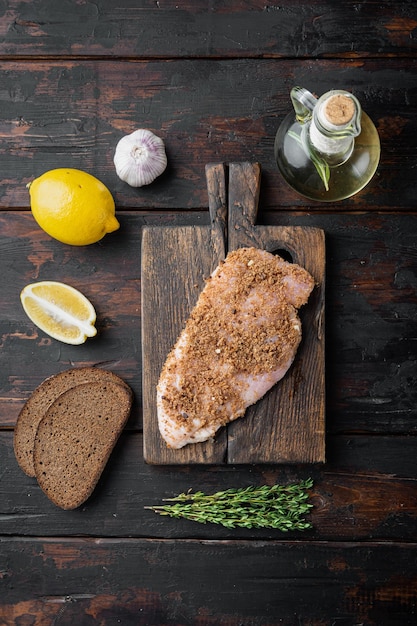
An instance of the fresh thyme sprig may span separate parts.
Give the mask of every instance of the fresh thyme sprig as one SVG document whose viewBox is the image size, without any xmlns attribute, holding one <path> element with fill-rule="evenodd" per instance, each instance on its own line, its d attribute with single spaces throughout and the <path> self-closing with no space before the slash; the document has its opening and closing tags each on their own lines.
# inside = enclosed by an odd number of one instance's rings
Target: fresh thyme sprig
<svg viewBox="0 0 417 626">
<path fill-rule="evenodd" d="M 266 528 L 277 529 L 284 532 L 291 530 L 303 530 L 311 528 L 311 523 L 304 518 L 313 505 L 309 503 L 307 490 L 313 486 L 313 480 L 307 480 L 285 486 L 279 485 L 230 489 L 209 495 L 200 491 L 183 493 L 163 501 L 176 503 L 144 507 L 161 515 L 177 518 L 184 518 L 201 523 L 210 523 L 219 524 L 229 528 L 241 527 L 246 528 Z"/>
</svg>

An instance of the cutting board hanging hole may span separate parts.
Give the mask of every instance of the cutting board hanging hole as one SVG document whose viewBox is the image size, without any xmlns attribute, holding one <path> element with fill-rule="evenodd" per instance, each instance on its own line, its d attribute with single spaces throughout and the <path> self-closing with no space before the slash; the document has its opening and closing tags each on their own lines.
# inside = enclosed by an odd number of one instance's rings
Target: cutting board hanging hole
<svg viewBox="0 0 417 626">
<path fill-rule="evenodd" d="M 294 261 L 292 254 L 286 249 L 282 248 L 278 248 L 280 249 L 272 250 L 271 252 L 272 254 L 280 257 L 284 260 L 290 263 L 293 263 Z"/>
</svg>

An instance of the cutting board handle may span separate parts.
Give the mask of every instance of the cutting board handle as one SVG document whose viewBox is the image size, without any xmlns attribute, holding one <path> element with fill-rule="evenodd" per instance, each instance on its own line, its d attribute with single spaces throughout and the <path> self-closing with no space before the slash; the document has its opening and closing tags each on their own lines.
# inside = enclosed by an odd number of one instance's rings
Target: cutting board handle
<svg viewBox="0 0 417 626">
<path fill-rule="evenodd" d="M 252 231 L 257 219 L 261 179 L 261 167 L 259 163 L 243 162 L 238 163 L 230 163 L 229 168 L 229 215 L 228 224 L 229 232 L 242 229 Z"/>
<path fill-rule="evenodd" d="M 234 242 L 239 231 L 240 236 L 254 233 L 254 227 L 257 217 L 261 179 L 261 168 L 259 163 L 243 162 L 229 163 L 228 172 L 225 163 L 208 163 L 205 168 L 208 194 L 211 229 L 212 243 L 215 254 L 219 261 L 224 259 L 227 254 L 234 246 L 230 246 L 229 235 Z"/>
<path fill-rule="evenodd" d="M 207 183 L 209 212 L 211 223 L 211 235 L 212 243 L 216 258 L 220 261 L 224 259 L 227 253 L 227 218 L 228 212 L 227 201 L 226 168 L 223 163 L 211 163 L 206 165 L 205 170 Z"/>
</svg>

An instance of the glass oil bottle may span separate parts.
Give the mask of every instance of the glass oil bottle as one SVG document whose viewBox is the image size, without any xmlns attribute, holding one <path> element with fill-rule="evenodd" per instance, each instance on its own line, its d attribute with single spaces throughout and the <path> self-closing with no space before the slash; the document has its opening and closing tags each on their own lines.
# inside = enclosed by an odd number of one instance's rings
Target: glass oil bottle
<svg viewBox="0 0 417 626">
<path fill-rule="evenodd" d="M 372 121 L 362 109 L 356 97 L 344 90 L 333 90 L 326 93 L 318 99 L 307 90 L 296 86 L 290 91 L 294 112 L 287 115 L 281 124 L 276 135 L 274 149 L 276 162 L 281 173 L 290 186 L 305 197 L 318 201 L 331 202 L 345 199 L 357 193 L 366 186 L 375 173 L 380 159 L 380 143 L 378 133 Z"/>
</svg>

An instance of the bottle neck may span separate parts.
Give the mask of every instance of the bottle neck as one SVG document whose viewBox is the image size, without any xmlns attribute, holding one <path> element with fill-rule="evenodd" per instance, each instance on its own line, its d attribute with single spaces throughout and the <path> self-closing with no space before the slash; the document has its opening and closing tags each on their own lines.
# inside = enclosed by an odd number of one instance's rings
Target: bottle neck
<svg viewBox="0 0 417 626">
<path fill-rule="evenodd" d="M 310 141 L 317 152 L 321 153 L 330 165 L 339 165 L 348 159 L 353 151 L 355 138 L 359 134 L 361 129 L 360 125 L 361 109 L 357 100 L 350 94 L 340 91 L 327 93 L 319 100 L 314 110 L 309 130 Z"/>
<path fill-rule="evenodd" d="M 310 141 L 316 151 L 322 154 L 329 163 L 331 165 L 335 165 L 340 164 L 347 160 L 351 155 L 354 147 L 354 137 L 335 137 L 327 136 L 320 131 L 312 119 L 309 130 L 309 135 Z"/>
</svg>

